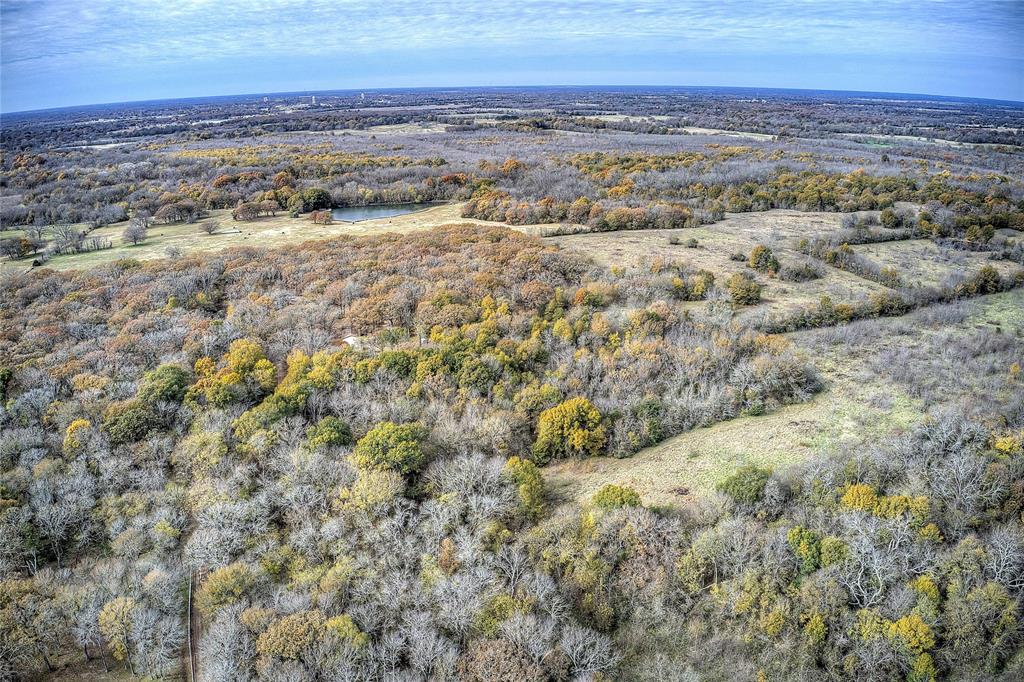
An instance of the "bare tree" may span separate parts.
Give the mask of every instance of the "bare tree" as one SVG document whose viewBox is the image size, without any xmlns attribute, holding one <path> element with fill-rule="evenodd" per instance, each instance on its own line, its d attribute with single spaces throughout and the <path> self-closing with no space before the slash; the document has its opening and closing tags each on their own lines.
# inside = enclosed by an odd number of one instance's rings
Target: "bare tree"
<svg viewBox="0 0 1024 682">
<path fill-rule="evenodd" d="M 54 225 L 52 229 L 55 250 L 59 253 L 63 253 L 74 252 L 78 250 L 81 244 L 83 237 L 82 233 L 75 227 L 69 224 Z"/>
<path fill-rule="evenodd" d="M 135 246 L 146 239 L 149 225 L 149 219 L 142 215 L 135 215 L 129 222 L 122 234 L 122 239 L 126 242 L 130 242 Z"/>
</svg>

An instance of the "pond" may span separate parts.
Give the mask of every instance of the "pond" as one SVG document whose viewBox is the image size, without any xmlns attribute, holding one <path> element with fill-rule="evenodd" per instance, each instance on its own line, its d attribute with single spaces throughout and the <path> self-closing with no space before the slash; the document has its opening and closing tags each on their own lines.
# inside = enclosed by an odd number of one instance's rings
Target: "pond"
<svg viewBox="0 0 1024 682">
<path fill-rule="evenodd" d="M 432 203 L 401 203 L 399 204 L 384 204 L 344 207 L 332 209 L 332 216 L 334 220 L 350 222 L 355 222 L 374 219 L 393 217 L 426 209 L 440 204 Z"/>
</svg>

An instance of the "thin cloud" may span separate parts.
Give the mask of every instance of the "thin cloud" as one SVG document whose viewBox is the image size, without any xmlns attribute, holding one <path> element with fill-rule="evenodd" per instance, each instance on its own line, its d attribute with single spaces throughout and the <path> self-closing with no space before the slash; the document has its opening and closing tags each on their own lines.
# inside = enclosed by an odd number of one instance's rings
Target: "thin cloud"
<svg viewBox="0 0 1024 682">
<path fill-rule="evenodd" d="M 840 3 L 786 1 L 691 3 L 662 0 L 586 0 L 495 0 L 485 3 L 350 0 L 342 2 L 322 0 L 1 0 L 4 101 L 32 101 L 30 89 L 69 87 L 74 74 L 89 74 L 96 85 L 173 78 L 176 72 L 201 67 L 219 71 L 234 60 L 249 59 L 265 68 L 281 65 L 270 77 L 277 81 L 288 65 L 319 57 L 335 69 L 339 87 L 359 76 L 344 67 L 369 62 L 408 63 L 461 53 L 507 65 L 522 55 L 551 53 L 562 69 L 588 70 L 595 54 L 621 54 L 628 71 L 631 53 L 663 54 L 664 70 L 678 69 L 680 63 L 716 54 L 774 57 L 842 55 L 844 59 L 891 57 L 895 69 L 902 59 L 992 59 L 1010 69 L 1024 61 L 1024 48 L 1016 38 L 1024 32 L 1024 3 L 1009 1 L 971 2 L 900 2 L 881 0 Z M 233 91 L 229 83 L 210 83 L 211 87 Z M 250 74 L 239 74 L 240 80 L 251 81 Z M 1003 78 L 1013 85 L 1013 73 Z"/>
</svg>

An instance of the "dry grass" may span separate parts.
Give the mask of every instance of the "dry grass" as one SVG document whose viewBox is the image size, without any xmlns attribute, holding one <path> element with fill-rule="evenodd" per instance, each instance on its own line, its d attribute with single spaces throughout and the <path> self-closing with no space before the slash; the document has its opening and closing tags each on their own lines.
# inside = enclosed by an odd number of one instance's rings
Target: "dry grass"
<svg viewBox="0 0 1024 682">
<path fill-rule="evenodd" d="M 732 137 L 753 139 L 765 141 L 770 141 L 774 139 L 774 135 L 753 132 L 741 131 L 735 131 L 720 129 L 688 126 L 681 129 L 693 134 L 698 135 L 706 135 Z"/>
<path fill-rule="evenodd" d="M 748 270 L 744 263 L 729 260 L 732 253 L 748 254 L 758 244 L 769 245 L 783 264 L 803 262 L 807 258 L 795 248 L 801 238 L 809 238 L 839 229 L 841 215 L 833 213 L 811 213 L 788 210 L 774 210 L 766 212 L 731 214 L 723 221 L 698 228 L 671 230 L 646 230 L 577 234 L 550 238 L 561 246 L 581 251 L 604 265 L 649 265 L 656 256 L 713 272 L 720 283 L 734 273 Z M 838 301 L 861 299 L 885 287 L 835 268 L 824 268 L 825 277 L 807 282 L 793 283 L 758 275 L 758 279 L 765 287 L 762 293 L 763 302 L 754 309 L 776 312 L 791 312 L 817 303 L 824 294 Z M 669 244 L 672 235 L 684 243 L 691 238 L 698 240 L 698 248 Z"/>
<path fill-rule="evenodd" d="M 1002 275 L 1008 275 L 1019 269 L 1015 264 L 1005 261 L 991 261 L 985 253 L 972 252 L 943 248 L 926 238 L 858 245 L 852 247 L 857 253 L 866 257 L 882 267 L 895 267 L 906 284 L 940 285 L 947 276 L 957 272 L 968 274 L 975 272 L 987 263 L 997 268 Z"/>
<path fill-rule="evenodd" d="M 144 260 L 167 258 L 169 248 L 177 249 L 186 254 L 201 252 L 216 252 L 235 246 L 273 247 L 344 235 L 369 235 L 393 232 L 403 233 L 427 230 L 448 224 L 463 223 L 486 225 L 504 224 L 461 217 L 462 203 L 451 203 L 399 216 L 361 221 L 357 223 L 336 222 L 331 225 L 315 225 L 306 218 L 292 218 L 285 213 L 274 217 L 264 217 L 248 222 L 232 221 L 230 210 L 214 210 L 200 222 L 214 222 L 218 230 L 213 234 L 206 234 L 195 224 L 156 225 L 152 227 L 145 242 L 136 246 L 123 244 L 121 237 L 126 223 L 112 224 L 91 232 L 90 236 L 109 237 L 114 248 L 91 252 L 56 256 L 46 263 L 47 267 L 58 269 L 83 269 L 125 258 Z M 24 270 L 31 268 L 31 258 L 14 262 L 4 261 L 1 267 L 5 269 Z M 555 225 L 536 225 L 522 228 L 523 232 L 536 234 Z"/>
<path fill-rule="evenodd" d="M 811 357 L 827 388 L 808 403 L 788 406 L 760 417 L 744 417 L 687 432 L 641 451 L 629 459 L 599 458 L 558 462 L 542 470 L 556 498 L 565 501 L 586 500 L 606 483 L 628 485 L 639 491 L 646 505 L 679 505 L 709 491 L 738 467 L 750 463 L 781 470 L 813 457 L 855 446 L 861 442 L 904 430 L 920 419 L 925 410 L 922 401 L 910 397 L 902 386 L 868 369 L 866 360 L 895 344 L 902 348 L 926 347 L 931 336 L 952 332 L 964 338 L 983 327 L 998 327 L 1006 333 L 1024 334 L 1024 290 L 1016 290 L 975 299 L 970 314 L 957 323 L 930 329 L 898 318 L 874 321 L 880 328 L 866 343 L 825 346 L 815 342 L 815 330 L 788 334 L 795 346 L 815 355 Z M 977 387 L 969 380 L 943 397 L 951 403 L 971 399 Z"/>
</svg>

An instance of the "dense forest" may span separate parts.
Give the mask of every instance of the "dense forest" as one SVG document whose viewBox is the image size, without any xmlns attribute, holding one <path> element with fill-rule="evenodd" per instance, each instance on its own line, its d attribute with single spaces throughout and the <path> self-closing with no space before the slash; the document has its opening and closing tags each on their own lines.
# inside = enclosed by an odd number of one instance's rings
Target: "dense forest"
<svg viewBox="0 0 1024 682">
<path fill-rule="evenodd" d="M 0 295 L 0 679 L 35 679 L 74 665 L 111 667 L 138 679 L 267 680 L 1012 680 L 1024 676 L 1024 336 L 1018 317 L 1024 274 L 1024 187 L 1018 106 L 949 99 L 921 104 L 832 94 L 705 91 L 471 91 L 334 95 L 203 100 L 20 114 L 3 128 Z M 743 465 L 676 505 L 651 504 L 634 486 L 610 482 L 580 500 L 550 486 L 546 469 L 557 464 L 630 457 L 676 436 L 739 418 L 753 418 L 749 441 L 762 438 L 755 420 L 816 399 L 830 388 L 821 357 L 851 361 L 865 377 L 889 376 L 920 410 L 907 428 L 863 432 L 794 466 Z M 411 201 L 459 202 L 463 222 L 429 229 L 133 258 L 130 250 L 88 269 L 55 269 L 66 254 L 112 247 L 90 233 L 123 222 L 126 250 L 163 226 L 195 226 L 197 240 L 212 211 L 240 224 L 293 217 L 317 237 L 309 218 L 335 207 Z M 791 241 L 769 233 L 755 248 L 728 256 L 736 271 L 726 278 L 689 232 L 735 215 L 774 209 L 846 214 Z M 653 231 L 680 256 L 605 261 L 556 237 Z M 858 281 L 871 295 L 777 308 L 761 291 L 793 291 L 834 276 Z M 908 244 L 940 254 L 943 276 L 924 281 L 912 267 L 881 266 L 858 247 Z M 994 329 L 973 322 L 974 306 L 996 299 L 1012 309 Z"/>
</svg>

